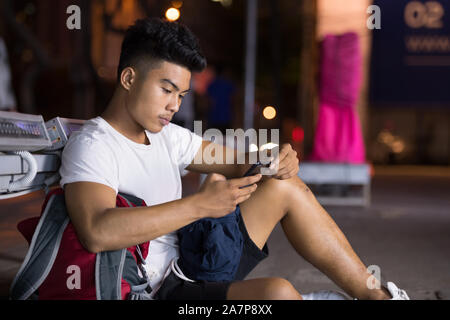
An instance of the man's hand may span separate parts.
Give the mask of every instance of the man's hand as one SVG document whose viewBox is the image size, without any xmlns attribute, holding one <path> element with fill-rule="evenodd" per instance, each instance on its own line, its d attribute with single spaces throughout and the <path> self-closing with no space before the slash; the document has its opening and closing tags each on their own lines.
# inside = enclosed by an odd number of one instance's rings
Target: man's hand
<svg viewBox="0 0 450 320">
<path fill-rule="evenodd" d="M 274 172 L 272 176 L 273 178 L 282 179 L 280 180 L 288 179 L 294 176 L 296 176 L 299 170 L 299 161 L 297 157 L 297 151 L 293 150 L 290 144 L 283 144 L 280 149 L 278 156 L 274 160 L 268 169 Z"/>
<path fill-rule="evenodd" d="M 200 190 L 196 195 L 196 201 L 201 211 L 201 215 L 205 217 L 218 218 L 226 215 L 235 210 L 236 206 L 248 199 L 257 187 L 256 183 L 262 178 L 261 174 L 247 177 L 226 180 L 224 175 L 213 173 L 208 175 Z M 248 185 L 251 185 L 242 189 L 240 188 Z"/>
</svg>

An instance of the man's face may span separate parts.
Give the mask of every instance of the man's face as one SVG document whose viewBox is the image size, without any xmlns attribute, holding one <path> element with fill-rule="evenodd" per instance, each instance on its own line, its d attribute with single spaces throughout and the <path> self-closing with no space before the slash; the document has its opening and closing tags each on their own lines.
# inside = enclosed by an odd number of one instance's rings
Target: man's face
<svg viewBox="0 0 450 320">
<path fill-rule="evenodd" d="M 184 96 L 188 92 L 190 84 L 191 72 L 185 67 L 169 62 L 164 61 L 155 67 L 150 69 L 144 74 L 137 73 L 136 79 L 133 83 L 129 90 L 129 97 L 127 103 L 127 109 L 134 121 L 144 128 L 154 133 L 161 131 L 163 127 L 167 125 L 178 110 Z"/>
</svg>

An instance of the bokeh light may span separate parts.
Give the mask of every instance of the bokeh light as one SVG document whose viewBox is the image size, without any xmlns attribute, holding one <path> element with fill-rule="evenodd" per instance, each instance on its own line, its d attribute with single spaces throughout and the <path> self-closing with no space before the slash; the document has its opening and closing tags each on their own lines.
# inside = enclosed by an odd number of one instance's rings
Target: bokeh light
<svg viewBox="0 0 450 320">
<path fill-rule="evenodd" d="M 276 109 L 272 106 L 266 106 L 263 111 L 263 115 L 266 119 L 270 120 L 275 118 L 276 116 Z"/>
<path fill-rule="evenodd" d="M 179 19 L 180 15 L 180 11 L 177 9 L 172 7 L 167 10 L 165 14 L 166 18 L 170 21 L 175 21 Z"/>
</svg>

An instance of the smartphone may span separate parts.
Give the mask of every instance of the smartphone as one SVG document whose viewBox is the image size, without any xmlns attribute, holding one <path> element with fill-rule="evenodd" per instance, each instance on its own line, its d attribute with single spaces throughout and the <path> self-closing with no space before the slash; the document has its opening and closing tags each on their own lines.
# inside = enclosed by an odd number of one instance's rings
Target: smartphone
<svg viewBox="0 0 450 320">
<path fill-rule="evenodd" d="M 264 165 L 259 161 L 256 162 L 256 163 L 251 166 L 243 176 L 244 177 L 250 176 L 259 173 L 258 170 L 262 167 L 266 166 L 270 166 L 270 162 L 268 165 Z M 251 184 L 241 187 L 240 188 L 240 189 L 245 188 L 251 186 Z"/>
<path fill-rule="evenodd" d="M 264 165 L 259 161 L 256 162 L 256 163 L 252 165 L 249 169 L 243 176 L 244 177 L 250 176 L 256 174 L 257 169 L 258 169 Z"/>
</svg>

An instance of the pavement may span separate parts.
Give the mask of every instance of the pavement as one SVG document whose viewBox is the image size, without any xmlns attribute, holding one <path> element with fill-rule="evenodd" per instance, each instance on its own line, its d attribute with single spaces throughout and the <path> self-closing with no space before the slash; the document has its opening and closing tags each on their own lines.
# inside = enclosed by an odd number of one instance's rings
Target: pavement
<svg viewBox="0 0 450 320">
<path fill-rule="evenodd" d="M 355 251 L 366 266 L 376 265 L 380 268 L 382 281 L 392 281 L 400 288 L 405 289 L 411 299 L 432 300 L 450 300 L 450 198 L 450 177 L 402 175 L 378 175 L 374 177 L 372 183 L 372 200 L 369 208 L 354 207 L 324 207 L 346 236 Z M 270 255 L 266 260 L 256 267 L 249 277 L 278 276 L 286 278 L 302 293 L 320 290 L 340 290 L 331 280 L 297 254 L 286 239 L 281 227 L 277 226 L 268 241 Z"/>
<path fill-rule="evenodd" d="M 344 233 L 355 251 L 366 266 L 376 265 L 380 268 L 382 281 L 392 281 L 407 292 L 411 299 L 438 300 L 450 300 L 450 167 L 416 167 L 375 167 L 375 174 L 372 181 L 371 205 L 367 208 L 357 207 L 324 207 Z M 9 287 L 25 256 L 28 248 L 27 243 L 16 229 L 17 222 L 27 218 L 39 215 L 44 195 L 43 190 L 19 197 L 0 201 L 0 299 L 7 299 Z M 268 239 L 269 257 L 262 262 L 249 274 L 248 278 L 273 276 L 286 278 L 302 293 L 320 290 L 340 290 L 331 280 L 296 253 L 285 237 L 279 224 Z M 184 195 L 194 192 L 198 187 L 198 175 L 190 173 L 183 178 Z"/>
</svg>

